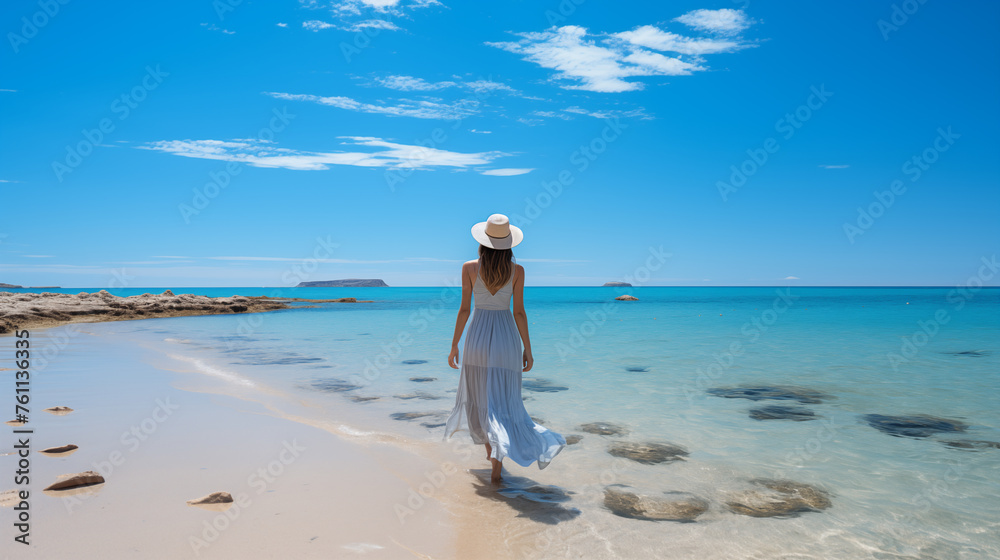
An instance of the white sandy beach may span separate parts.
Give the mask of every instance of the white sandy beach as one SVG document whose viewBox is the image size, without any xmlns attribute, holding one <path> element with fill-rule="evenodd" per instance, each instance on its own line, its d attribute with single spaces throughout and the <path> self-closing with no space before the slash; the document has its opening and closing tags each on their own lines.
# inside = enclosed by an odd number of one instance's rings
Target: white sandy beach
<svg viewBox="0 0 1000 560">
<path fill-rule="evenodd" d="M 431 498 L 420 505 L 419 512 L 400 523 L 395 509 L 419 486 L 423 472 L 432 472 L 439 467 L 395 445 L 354 443 L 317 427 L 273 416 L 263 405 L 223 395 L 175 389 L 178 375 L 142 364 L 141 350 L 123 347 L 114 337 L 79 334 L 33 378 L 32 450 L 72 443 L 80 447 L 75 453 L 57 459 L 34 452 L 31 459 L 30 546 L 20 551 L 5 542 L 4 549 L 20 558 L 86 557 L 91 558 L 270 558 L 284 557 L 455 558 L 455 525 L 450 514 Z M 40 492 L 61 475 L 94 469 L 104 475 L 106 484 L 59 496 Z M 215 491 L 231 492 L 236 502 L 225 512 L 207 511 L 184 503 Z M 17 461 L 10 433 L 0 448 L 0 469 L 12 472 Z M 68 405 L 75 411 L 61 416 L 42 413 L 43 406 Z M 9 533 L 13 510 L 2 508 L 0 515 Z M 5 353 L 11 353 L 12 337 L 0 338 Z M 33 331 L 37 345 L 52 331 Z M 13 371 L 2 371 L 0 375 L 11 378 Z"/>
</svg>

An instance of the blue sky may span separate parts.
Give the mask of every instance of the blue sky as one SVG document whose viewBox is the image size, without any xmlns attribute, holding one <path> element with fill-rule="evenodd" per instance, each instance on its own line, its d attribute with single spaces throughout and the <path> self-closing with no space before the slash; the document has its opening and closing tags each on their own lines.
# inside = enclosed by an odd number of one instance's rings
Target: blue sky
<svg viewBox="0 0 1000 560">
<path fill-rule="evenodd" d="M 1000 4 L 993 2 L 604 2 L 595 0 L 483 3 L 399 0 L 92 3 L 9 2 L 3 14 L 0 156 L 0 282 L 74 287 L 139 286 L 281 286 L 300 280 L 377 276 L 392 285 L 441 285 L 457 276 L 458 263 L 476 256 L 470 226 L 495 212 L 508 214 L 526 233 L 515 255 L 528 269 L 528 285 L 593 285 L 634 276 L 654 248 L 671 255 L 645 282 L 650 285 L 953 285 L 965 283 L 998 248 L 1000 83 Z"/>
</svg>

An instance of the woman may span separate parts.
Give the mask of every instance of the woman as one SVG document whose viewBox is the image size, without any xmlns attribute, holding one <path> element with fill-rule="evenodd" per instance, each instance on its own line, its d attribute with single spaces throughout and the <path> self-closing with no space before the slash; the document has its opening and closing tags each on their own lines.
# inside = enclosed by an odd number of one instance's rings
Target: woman
<svg viewBox="0 0 1000 560">
<path fill-rule="evenodd" d="M 461 429 L 468 429 L 475 444 L 485 444 L 487 457 L 492 464 L 491 480 L 497 484 L 501 478 L 502 461 L 507 457 L 524 467 L 538 460 L 539 469 L 545 468 L 566 444 L 564 437 L 534 422 L 524 408 L 521 393 L 522 372 L 528 372 L 534 365 L 523 303 L 524 269 L 513 261 L 512 248 L 521 242 L 523 235 L 520 229 L 510 225 L 507 216 L 495 214 L 472 227 L 472 235 L 480 243 L 478 260 L 464 263 L 462 270 L 462 298 L 448 360 L 449 366 L 458 370 L 458 344 L 470 314 L 470 303 L 474 295 L 475 307 L 462 354 L 461 371 L 455 407 L 446 423 L 445 440 Z M 511 313 L 511 298 L 515 309 Z"/>
</svg>

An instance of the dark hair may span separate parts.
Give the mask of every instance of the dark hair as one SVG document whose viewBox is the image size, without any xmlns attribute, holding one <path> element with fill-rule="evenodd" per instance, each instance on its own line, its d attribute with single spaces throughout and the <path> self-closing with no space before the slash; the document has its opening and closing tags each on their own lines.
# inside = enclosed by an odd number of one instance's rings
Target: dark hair
<svg viewBox="0 0 1000 560">
<path fill-rule="evenodd" d="M 480 244 L 479 249 L 479 270 L 482 280 L 489 291 L 495 293 L 512 277 L 514 269 L 513 258 L 513 251 L 509 249 L 493 249 Z"/>
</svg>

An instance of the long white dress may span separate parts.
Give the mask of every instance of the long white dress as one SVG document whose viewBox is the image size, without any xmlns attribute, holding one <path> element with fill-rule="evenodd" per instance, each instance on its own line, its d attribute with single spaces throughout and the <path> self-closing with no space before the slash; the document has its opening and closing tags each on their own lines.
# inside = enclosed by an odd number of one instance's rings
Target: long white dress
<svg viewBox="0 0 1000 560">
<path fill-rule="evenodd" d="M 474 309 L 470 323 L 467 328 L 465 345 L 461 358 L 461 372 L 455 406 L 446 423 L 444 439 L 448 439 L 459 430 L 468 430 L 474 443 L 481 445 L 488 441 L 492 447 L 492 458 L 502 461 L 508 457 L 521 466 L 529 466 L 537 460 L 540 469 L 545 468 L 566 444 L 564 437 L 534 422 L 524 407 L 521 392 L 523 362 L 521 339 L 510 308 L 513 291 L 513 277 L 495 294 L 489 293 L 478 273 L 473 284 Z"/>
</svg>

